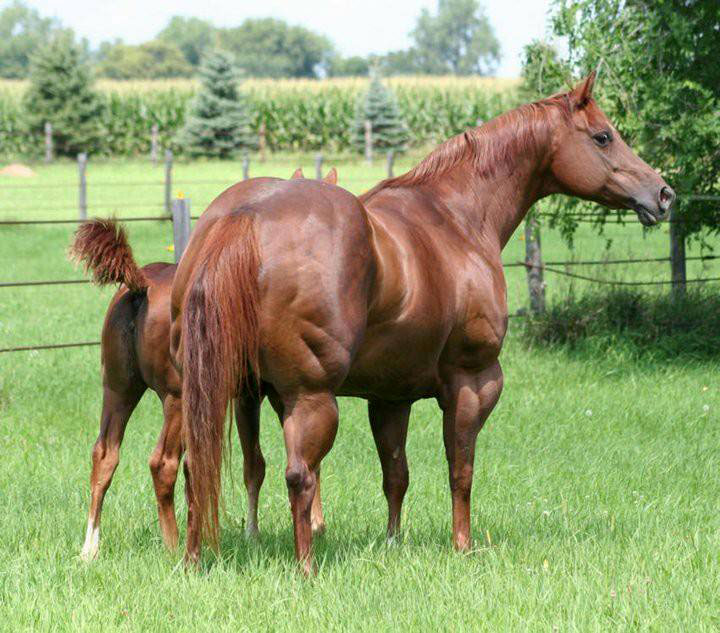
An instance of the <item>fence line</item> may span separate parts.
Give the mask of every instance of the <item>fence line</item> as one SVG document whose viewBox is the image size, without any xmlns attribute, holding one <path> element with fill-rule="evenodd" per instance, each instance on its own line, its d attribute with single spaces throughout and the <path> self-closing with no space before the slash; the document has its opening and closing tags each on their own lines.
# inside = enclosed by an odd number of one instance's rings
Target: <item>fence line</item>
<svg viewBox="0 0 720 633">
<path fill-rule="evenodd" d="M 676 280 L 648 281 L 636 281 L 610 280 L 591 277 L 554 268 L 545 265 L 535 266 L 521 263 L 527 270 L 540 269 L 545 272 L 549 272 L 560 275 L 600 284 L 613 285 L 639 286 L 664 285 L 676 284 Z M 720 277 L 711 277 L 709 278 L 697 278 L 684 280 L 684 283 L 703 283 L 720 281 Z"/>
<path fill-rule="evenodd" d="M 668 257 L 659 257 L 655 258 L 626 259 L 606 260 L 587 260 L 565 261 L 553 261 L 547 262 L 542 266 L 580 266 L 629 264 L 646 263 L 664 263 L 672 260 Z M 0 288 L 9 287 L 29 287 L 63 285 L 84 284 L 91 283 L 91 280 L 85 279 L 74 279 L 72 280 L 43 280 L 0 282 Z M 720 259 L 720 255 L 708 255 L 704 256 L 695 256 L 685 257 L 689 261 L 696 261 L 715 260 Z M 503 268 L 510 268 L 519 267 L 526 268 L 534 268 L 523 262 L 503 262 Z M 646 284 L 652 285 L 658 282 L 649 281 L 651 282 L 633 282 L 635 285 Z M 193 219 L 197 219 L 198 216 L 189 216 Z M 177 253 L 183 250 L 178 248 Z M 713 279 L 706 279 L 709 281 Z"/>
</svg>

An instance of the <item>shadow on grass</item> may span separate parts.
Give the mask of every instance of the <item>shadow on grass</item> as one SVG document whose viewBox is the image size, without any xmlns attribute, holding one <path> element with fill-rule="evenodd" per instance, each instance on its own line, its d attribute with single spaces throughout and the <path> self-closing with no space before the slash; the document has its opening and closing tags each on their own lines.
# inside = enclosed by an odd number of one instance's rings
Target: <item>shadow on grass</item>
<svg viewBox="0 0 720 633">
<path fill-rule="evenodd" d="M 720 356 L 720 287 L 710 283 L 705 289 L 693 288 L 681 299 L 673 300 L 667 291 L 654 293 L 635 289 L 617 288 L 602 292 L 590 292 L 580 296 L 571 293 L 564 299 L 549 307 L 545 314 L 524 319 L 523 338 L 532 345 L 561 347 L 583 353 L 605 353 L 612 347 L 632 358 L 673 362 L 679 360 L 716 361 Z"/>
</svg>

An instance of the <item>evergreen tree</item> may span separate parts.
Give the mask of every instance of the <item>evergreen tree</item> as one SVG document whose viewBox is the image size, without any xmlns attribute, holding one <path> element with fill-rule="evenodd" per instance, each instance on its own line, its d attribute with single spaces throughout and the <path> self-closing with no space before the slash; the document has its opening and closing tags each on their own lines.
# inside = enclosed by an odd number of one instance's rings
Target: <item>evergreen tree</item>
<svg viewBox="0 0 720 633">
<path fill-rule="evenodd" d="M 178 141 L 190 155 L 229 158 L 239 150 L 256 147 L 256 140 L 251 130 L 251 118 L 246 100 L 238 91 L 238 73 L 229 54 L 221 51 L 217 51 L 207 55 L 200 69 L 202 84 L 199 94 L 193 102 L 186 124 L 178 136 Z"/>
<path fill-rule="evenodd" d="M 358 101 L 353 129 L 353 143 L 359 151 L 363 151 L 365 144 L 365 121 L 369 119 L 371 123 L 373 147 L 375 150 L 400 152 L 405 150 L 408 139 L 408 130 L 401 118 L 394 96 L 391 91 L 382 84 L 376 72 L 374 72 L 368 90 Z"/>
<path fill-rule="evenodd" d="M 54 146 L 58 154 L 73 156 L 81 152 L 91 152 L 97 149 L 101 137 L 100 129 L 103 106 L 99 96 L 93 90 L 90 68 L 81 50 L 68 34 L 60 34 L 39 50 L 31 59 L 29 79 L 31 84 L 23 97 L 27 121 L 31 132 L 41 134 L 46 122 L 52 123 Z"/>
</svg>

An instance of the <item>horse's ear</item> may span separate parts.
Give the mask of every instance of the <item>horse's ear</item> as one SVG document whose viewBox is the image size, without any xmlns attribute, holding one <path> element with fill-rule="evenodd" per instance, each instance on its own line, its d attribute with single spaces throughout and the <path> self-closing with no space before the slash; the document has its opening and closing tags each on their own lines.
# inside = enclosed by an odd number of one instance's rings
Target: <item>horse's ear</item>
<svg viewBox="0 0 720 633">
<path fill-rule="evenodd" d="M 570 93 L 570 99 L 575 109 L 580 109 L 587 105 L 591 98 L 596 77 L 596 70 L 593 70 L 585 79 L 575 86 L 575 87 Z"/>
<path fill-rule="evenodd" d="M 291 177 L 291 179 L 304 179 L 304 175 L 302 169 L 303 168 L 297 168 L 293 173 Z"/>
<path fill-rule="evenodd" d="M 330 170 L 322 180 L 327 183 L 331 184 L 336 185 L 338 180 L 338 176 L 337 171 L 335 167 L 330 169 Z"/>
</svg>

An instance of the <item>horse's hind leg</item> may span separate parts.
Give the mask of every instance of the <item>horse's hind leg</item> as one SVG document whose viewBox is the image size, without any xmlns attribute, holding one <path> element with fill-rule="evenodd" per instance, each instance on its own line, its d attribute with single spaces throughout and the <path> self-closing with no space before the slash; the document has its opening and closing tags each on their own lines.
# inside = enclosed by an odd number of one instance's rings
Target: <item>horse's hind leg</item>
<svg viewBox="0 0 720 633">
<path fill-rule="evenodd" d="M 338 410 L 334 394 L 329 392 L 298 394 L 285 400 L 283 430 L 287 454 L 286 479 L 293 518 L 296 556 L 307 575 L 313 570 L 311 549 L 312 543 L 311 508 L 317 485 L 317 469 L 334 442 L 338 424 Z"/>
<path fill-rule="evenodd" d="M 388 516 L 387 535 L 391 539 L 399 529 L 402 505 L 409 481 L 409 474 L 405 448 L 411 405 L 410 403 L 393 403 L 377 401 L 369 401 L 368 408 L 370 423 L 381 464 L 383 476 L 383 488 L 388 504 Z"/>
<path fill-rule="evenodd" d="M 178 543 L 178 531 L 175 513 L 174 500 L 174 491 L 179 465 L 183 450 L 181 437 L 182 429 L 182 414 L 180 397 L 168 393 L 163 400 L 164 424 L 157 444 L 150 458 L 149 463 L 156 495 L 160 528 L 165 545 L 170 549 L 174 549 Z"/>
<path fill-rule="evenodd" d="M 326 527 L 323 512 L 321 498 L 320 475 L 320 465 L 316 470 L 316 490 L 312 501 L 311 510 L 311 529 L 313 534 L 324 534 Z M 281 423 L 284 419 L 284 406 L 278 395 L 271 386 L 266 386 L 268 398 Z"/>
<path fill-rule="evenodd" d="M 99 549 L 99 535 L 101 514 L 104 497 L 111 483 L 112 478 L 119 461 L 119 451 L 127 423 L 145 389 L 139 389 L 125 393 L 119 393 L 105 386 L 103 397 L 103 403 L 100 432 L 92 452 L 91 491 L 91 500 L 85 541 L 81 553 L 82 559 L 91 560 L 97 556 Z"/>
<path fill-rule="evenodd" d="M 235 403 L 236 423 L 244 459 L 243 468 L 244 480 L 248 497 L 248 511 L 246 527 L 246 535 L 255 537 L 258 533 L 258 502 L 260 490 L 265 476 L 265 463 L 259 442 L 260 401 L 255 397 L 238 398 Z"/>
<path fill-rule="evenodd" d="M 316 474 L 316 488 L 311 507 L 311 527 L 313 535 L 319 535 L 325 533 L 326 526 L 323 513 L 321 497 L 320 472 L 320 466 L 318 466 L 315 472 Z"/>
</svg>

